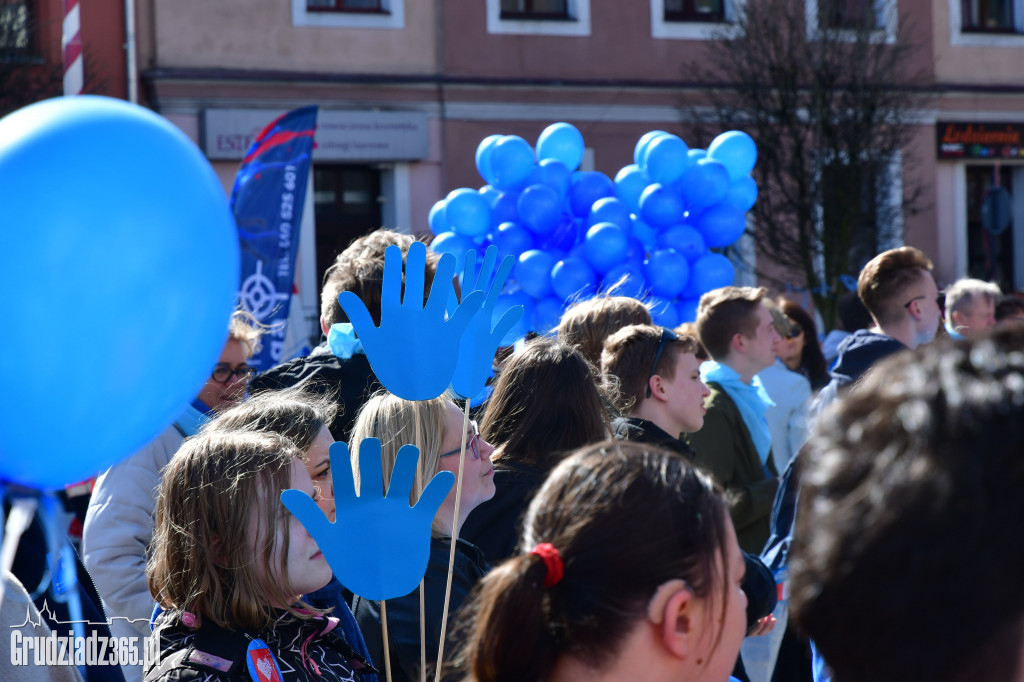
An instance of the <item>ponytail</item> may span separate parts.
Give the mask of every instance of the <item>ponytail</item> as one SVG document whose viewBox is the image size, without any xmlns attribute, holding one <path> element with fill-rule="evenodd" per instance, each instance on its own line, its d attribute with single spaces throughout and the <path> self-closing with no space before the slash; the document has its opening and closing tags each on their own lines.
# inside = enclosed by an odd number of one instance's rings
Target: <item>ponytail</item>
<svg viewBox="0 0 1024 682">
<path fill-rule="evenodd" d="M 478 682 L 520 682 L 524 680 L 539 680 L 547 677 L 557 658 L 558 652 L 552 626 L 547 621 L 548 608 L 544 583 L 548 572 L 545 562 L 538 554 L 524 554 L 509 559 L 486 575 L 477 586 L 471 609 L 459 634 L 463 645 L 455 661 L 466 681 Z"/>
</svg>

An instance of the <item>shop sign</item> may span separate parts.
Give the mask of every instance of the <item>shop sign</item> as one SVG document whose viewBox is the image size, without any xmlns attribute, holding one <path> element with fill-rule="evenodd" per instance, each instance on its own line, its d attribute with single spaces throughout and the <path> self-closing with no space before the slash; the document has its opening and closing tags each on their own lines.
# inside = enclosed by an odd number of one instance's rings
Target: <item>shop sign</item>
<svg viewBox="0 0 1024 682">
<path fill-rule="evenodd" d="M 938 159 L 1024 159 L 1024 124 L 1000 123 L 947 123 L 939 122 L 936 126 Z"/>
</svg>

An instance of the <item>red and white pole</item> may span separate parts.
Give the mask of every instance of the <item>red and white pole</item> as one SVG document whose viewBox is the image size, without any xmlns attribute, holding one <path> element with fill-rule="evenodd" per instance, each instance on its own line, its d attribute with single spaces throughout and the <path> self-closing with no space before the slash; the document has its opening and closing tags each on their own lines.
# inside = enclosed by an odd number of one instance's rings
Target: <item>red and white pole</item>
<svg viewBox="0 0 1024 682">
<path fill-rule="evenodd" d="M 62 46 L 64 65 L 64 72 L 63 87 L 65 96 L 78 95 L 82 93 L 84 82 L 84 74 L 80 28 L 80 19 L 79 0 L 64 0 L 64 12 Z"/>
</svg>

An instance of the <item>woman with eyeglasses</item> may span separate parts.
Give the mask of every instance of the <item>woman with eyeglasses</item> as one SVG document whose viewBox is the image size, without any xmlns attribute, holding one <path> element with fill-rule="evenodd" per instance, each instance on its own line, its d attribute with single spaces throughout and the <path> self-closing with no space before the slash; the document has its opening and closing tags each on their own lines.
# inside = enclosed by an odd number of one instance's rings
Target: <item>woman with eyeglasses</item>
<svg viewBox="0 0 1024 682">
<path fill-rule="evenodd" d="M 463 528 L 463 536 L 482 550 L 490 564 L 495 565 L 515 552 L 521 519 L 532 497 L 547 475 L 569 450 L 612 437 L 610 421 L 596 384 L 596 370 L 575 347 L 544 337 L 538 337 L 528 342 L 508 359 L 485 409 L 481 427 L 483 437 L 495 446 L 495 497 L 480 507 Z"/>
<path fill-rule="evenodd" d="M 818 339 L 816 327 L 809 313 L 798 304 L 782 298 L 777 303 L 790 323 L 792 331 L 780 345 L 780 358 L 790 370 L 801 374 L 809 380 L 812 391 L 816 393 L 828 383 L 830 379 L 827 364 Z"/>
<path fill-rule="evenodd" d="M 458 518 L 455 517 L 456 489 L 454 485 L 433 520 L 430 555 L 424 581 L 427 667 L 435 663 L 439 643 L 452 537 L 474 509 L 494 495 L 494 468 L 491 463 L 492 446 L 482 439 L 475 423 L 465 421 L 463 412 L 450 400 L 443 397 L 427 401 L 407 401 L 384 391 L 373 396 L 361 409 L 355 421 L 349 447 L 357 487 L 377 484 L 387 489 L 399 449 L 406 444 L 416 445 L 421 450 L 410 499 L 413 505 L 437 471 L 446 470 L 458 475 L 463 434 L 466 440 Z M 419 680 L 420 658 L 420 597 L 418 589 L 408 595 L 387 601 L 387 616 L 392 678 L 395 682 Z M 482 552 L 460 537 L 456 543 L 449 611 L 453 615 L 476 583 L 489 569 Z M 382 673 L 384 656 L 379 603 L 355 597 L 352 608 L 373 659 Z M 383 481 L 374 482 L 359 479 L 360 443 L 367 438 L 380 438 Z"/>
<path fill-rule="evenodd" d="M 112 629 L 114 636 L 146 636 L 150 634 L 149 622 L 155 603 L 147 585 L 145 574 L 148 547 L 153 534 L 153 515 L 161 471 L 186 438 L 195 434 L 216 412 L 236 404 L 242 399 L 251 371 L 246 362 L 258 349 L 262 329 L 249 313 L 237 310 L 230 319 L 227 340 L 209 378 L 190 405 L 183 407 L 183 413 L 150 443 L 100 476 L 92 493 L 83 532 L 83 560 L 104 603 L 107 616 L 130 619 L 113 621 Z M 127 681 L 141 679 L 142 664 L 133 668 L 123 667 Z M 155 382 L 152 390 L 161 390 Z"/>
</svg>

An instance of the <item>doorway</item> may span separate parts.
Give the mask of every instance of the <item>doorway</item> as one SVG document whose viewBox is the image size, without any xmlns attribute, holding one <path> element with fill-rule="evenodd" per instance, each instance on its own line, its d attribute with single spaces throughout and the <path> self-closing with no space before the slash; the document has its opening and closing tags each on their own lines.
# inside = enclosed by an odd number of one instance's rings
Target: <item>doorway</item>
<svg viewBox="0 0 1024 682">
<path fill-rule="evenodd" d="M 334 261 L 337 255 L 355 239 L 381 227 L 382 222 L 381 172 L 377 167 L 366 165 L 327 164 L 316 163 L 313 170 L 315 225 L 316 268 L 318 285 L 322 285 L 325 271 Z"/>
<path fill-rule="evenodd" d="M 968 249 L 967 276 L 998 284 L 1003 291 L 1013 291 L 1015 287 L 1014 230 L 1013 224 L 996 236 L 984 227 L 982 221 L 982 208 L 984 200 L 991 189 L 996 186 L 1004 188 L 1013 195 L 1013 167 L 1009 165 L 971 165 L 966 167 L 967 205 L 967 241 Z"/>
</svg>

